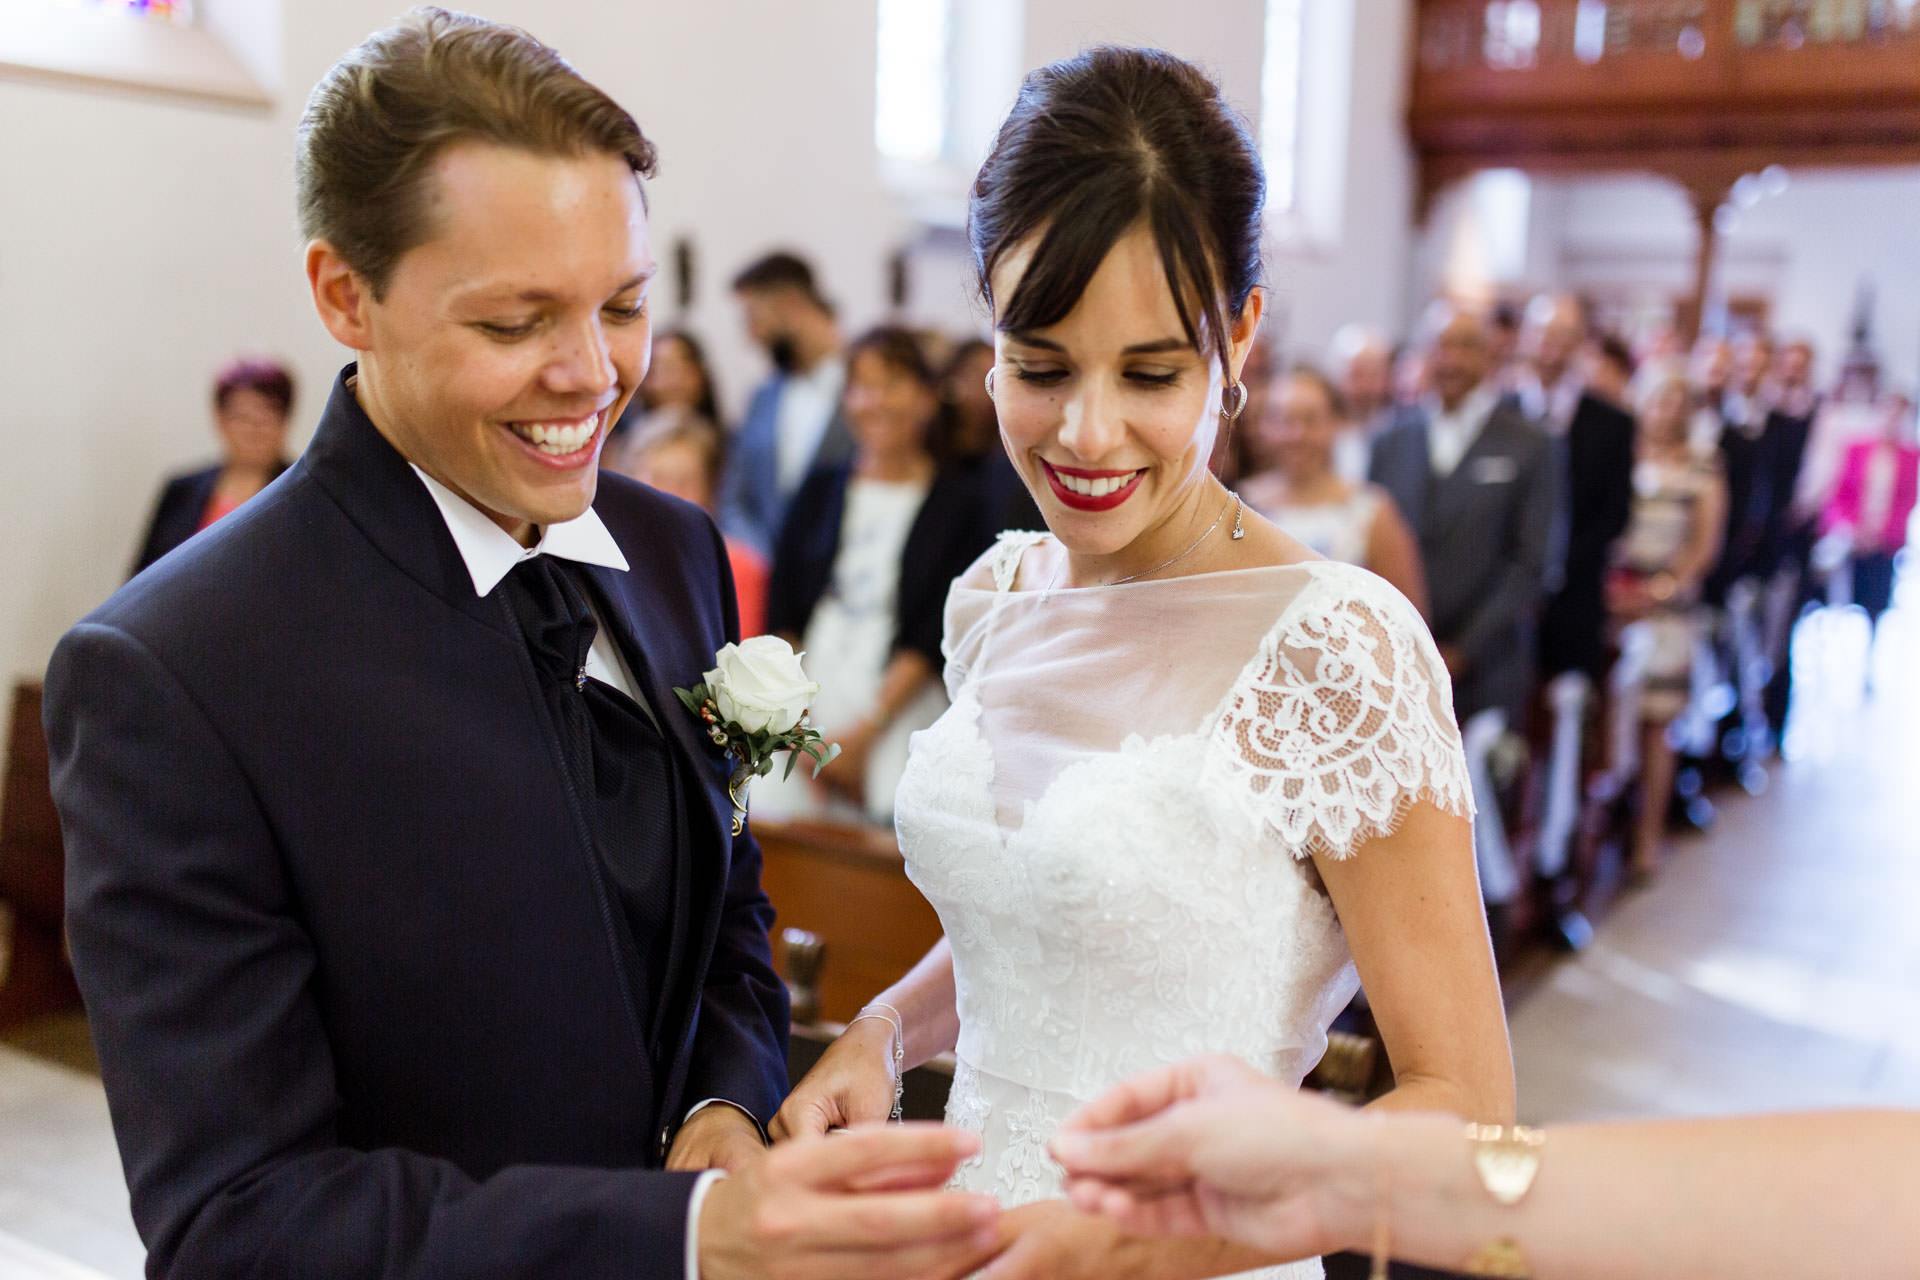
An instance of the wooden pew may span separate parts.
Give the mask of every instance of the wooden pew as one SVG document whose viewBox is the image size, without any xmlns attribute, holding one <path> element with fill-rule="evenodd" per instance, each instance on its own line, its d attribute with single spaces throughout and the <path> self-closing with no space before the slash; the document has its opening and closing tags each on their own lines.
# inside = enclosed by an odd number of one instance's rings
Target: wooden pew
<svg viewBox="0 0 1920 1280">
<path fill-rule="evenodd" d="M 50 791 L 48 753 L 41 722 L 41 687 L 38 681 L 20 681 L 14 688 L 4 784 L 0 786 L 0 1028 L 81 1008 L 80 996 L 63 946 L 64 858 L 58 817 Z"/>
<path fill-rule="evenodd" d="M 828 959 L 820 975 L 818 1008 L 811 1013 L 820 1021 L 844 1023 L 865 1003 L 908 971 L 942 936 L 938 916 L 906 877 L 894 834 L 887 829 L 818 823 L 766 823 L 753 826 L 764 857 L 762 884 L 778 912 L 774 932 L 775 956 L 782 956 L 781 932 L 795 927 L 813 935 L 823 944 Z"/>
</svg>

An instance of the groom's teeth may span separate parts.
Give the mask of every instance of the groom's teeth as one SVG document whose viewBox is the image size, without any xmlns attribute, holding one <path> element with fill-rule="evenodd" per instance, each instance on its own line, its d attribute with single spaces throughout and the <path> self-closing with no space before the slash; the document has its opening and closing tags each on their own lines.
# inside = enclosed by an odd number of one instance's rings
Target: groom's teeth
<svg viewBox="0 0 1920 1280">
<path fill-rule="evenodd" d="M 600 415 L 596 414 L 582 423 L 556 423 L 513 424 L 511 429 L 523 439 L 534 445 L 540 452 L 553 456 L 565 456 L 579 451 L 592 440 L 598 429 Z"/>
</svg>

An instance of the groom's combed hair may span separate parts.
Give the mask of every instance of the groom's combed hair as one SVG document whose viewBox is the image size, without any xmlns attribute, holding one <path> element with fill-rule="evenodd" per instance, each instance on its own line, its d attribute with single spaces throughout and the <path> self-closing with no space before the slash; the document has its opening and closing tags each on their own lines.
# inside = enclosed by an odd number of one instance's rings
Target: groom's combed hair
<svg viewBox="0 0 1920 1280">
<path fill-rule="evenodd" d="M 1264 172 L 1251 133 L 1201 70 L 1164 51 L 1103 45 L 1029 73 L 971 190 L 968 227 L 978 286 L 996 310 L 996 327 L 1016 333 L 1049 327 L 1069 315 L 1114 243 L 1137 224 L 1150 228 L 1187 340 L 1226 361 L 1227 335 L 1260 277 Z M 990 276 L 1009 252 L 1036 233 L 1039 242 L 1011 298 L 993 299 Z"/>
<path fill-rule="evenodd" d="M 603 153 L 623 158 L 636 175 L 651 178 L 657 161 L 654 147 L 623 107 L 578 74 L 559 54 L 520 29 L 437 8 L 420 7 L 350 51 L 321 78 L 309 98 L 297 134 L 295 168 L 299 229 L 304 238 L 326 240 L 380 297 L 400 256 L 431 237 L 428 171 L 444 148 L 462 141 L 484 141 L 541 155 L 580 156 Z"/>
</svg>

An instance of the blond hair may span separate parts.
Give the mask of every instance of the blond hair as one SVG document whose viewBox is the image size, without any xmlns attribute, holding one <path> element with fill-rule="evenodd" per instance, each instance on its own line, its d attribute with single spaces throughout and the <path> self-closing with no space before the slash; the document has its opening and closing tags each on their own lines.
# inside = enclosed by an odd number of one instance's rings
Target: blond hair
<svg viewBox="0 0 1920 1280">
<path fill-rule="evenodd" d="M 638 177 L 653 176 L 656 150 L 624 108 L 577 73 L 559 54 L 520 29 L 435 7 L 419 7 L 350 51 L 321 78 L 309 98 L 297 132 L 295 171 L 299 230 L 305 239 L 327 241 L 380 297 L 401 255 L 431 237 L 428 171 L 444 148 L 462 141 L 484 141 L 541 155 L 580 156 L 602 153 L 621 157 Z"/>
</svg>

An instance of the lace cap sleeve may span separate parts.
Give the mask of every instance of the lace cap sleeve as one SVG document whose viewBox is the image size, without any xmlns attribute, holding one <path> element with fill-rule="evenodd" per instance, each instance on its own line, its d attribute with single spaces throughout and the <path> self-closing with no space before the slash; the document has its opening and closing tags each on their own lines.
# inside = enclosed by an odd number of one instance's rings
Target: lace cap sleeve
<svg viewBox="0 0 1920 1280">
<path fill-rule="evenodd" d="M 1422 619 L 1407 601 L 1381 579 L 1350 566 L 1327 564 L 1287 610 L 1235 683 L 1213 728 L 1205 781 L 1210 792 L 1223 792 L 1254 821 L 1268 828 L 1297 859 L 1320 854 L 1338 859 L 1351 856 L 1370 839 L 1393 832 L 1408 807 L 1423 798 L 1450 812 L 1471 818 L 1473 805 L 1446 669 Z"/>
</svg>

